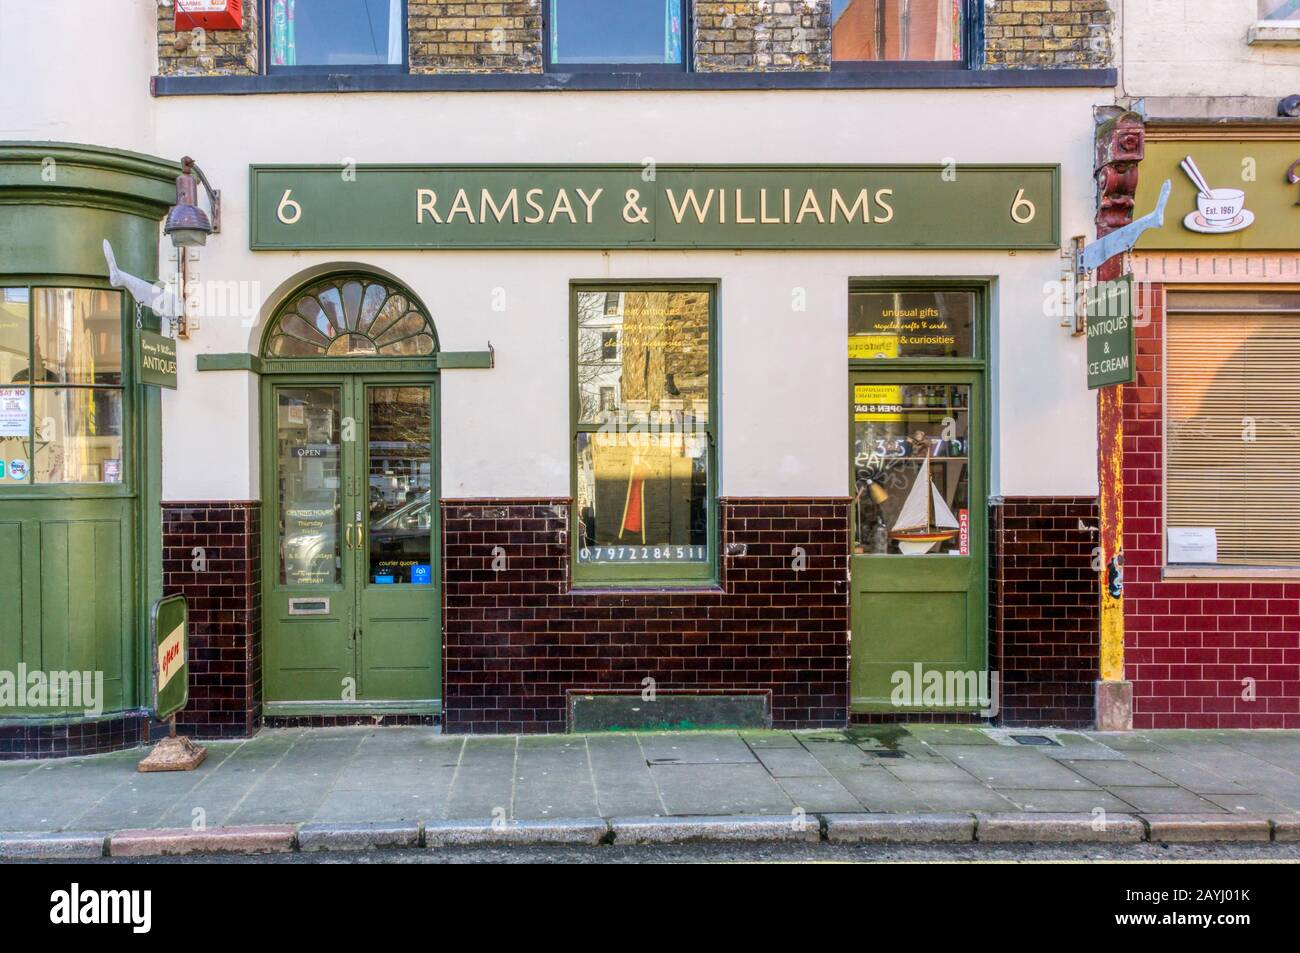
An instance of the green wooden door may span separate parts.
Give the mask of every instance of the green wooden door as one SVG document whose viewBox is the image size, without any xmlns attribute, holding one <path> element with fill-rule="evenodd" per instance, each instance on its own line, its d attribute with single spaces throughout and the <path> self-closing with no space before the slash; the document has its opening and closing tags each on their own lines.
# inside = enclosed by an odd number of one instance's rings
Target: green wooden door
<svg viewBox="0 0 1300 953">
<path fill-rule="evenodd" d="M 435 382 L 431 377 L 326 375 L 269 379 L 265 385 L 264 460 L 266 521 L 263 536 L 267 710 L 271 715 L 325 710 L 436 712 L 440 695 L 440 650 L 435 481 Z"/>
<path fill-rule="evenodd" d="M 854 494 L 851 621 L 852 629 L 851 698 L 854 711 L 977 710 L 988 706 L 987 693 L 970 687 L 987 685 L 986 588 L 986 445 L 982 375 L 979 371 L 903 370 L 886 368 L 851 373 L 851 486 Z"/>
</svg>

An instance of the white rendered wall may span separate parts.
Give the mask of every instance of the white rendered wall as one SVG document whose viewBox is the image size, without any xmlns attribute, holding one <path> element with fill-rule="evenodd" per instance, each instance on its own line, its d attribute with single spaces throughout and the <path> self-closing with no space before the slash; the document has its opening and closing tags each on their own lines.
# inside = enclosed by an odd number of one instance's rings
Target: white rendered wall
<svg viewBox="0 0 1300 953">
<path fill-rule="evenodd" d="M 165 98 L 155 101 L 159 153 L 194 155 L 223 193 L 224 231 L 205 248 L 196 267 L 203 282 L 240 282 L 256 291 L 264 317 L 292 277 L 331 262 L 363 263 L 407 282 L 431 309 L 444 350 L 497 350 L 495 370 L 449 370 L 442 375 L 442 487 L 445 497 L 565 496 L 569 494 L 569 279 L 703 278 L 720 280 L 721 492 L 726 495 L 845 495 L 848 465 L 847 297 L 849 277 L 887 275 L 992 277 L 996 280 L 994 342 L 995 432 L 992 493 L 1005 495 L 1092 494 L 1096 489 L 1094 398 L 1084 384 L 1083 344 L 1044 315 L 1044 285 L 1060 276 L 1056 252 L 696 252 L 594 251 L 258 252 L 248 251 L 248 167 L 250 163 L 514 162 L 815 163 L 1059 162 L 1062 167 L 1062 237 L 1092 233 L 1092 106 L 1110 93 L 1088 89 L 982 91 L 384 94 Z M 245 372 L 195 373 L 195 355 L 254 350 L 262 330 L 233 317 L 204 316 L 190 341 L 182 342 L 180 390 L 164 395 L 165 500 L 258 498 L 256 387 Z M 793 288 L 806 289 L 807 311 L 791 309 Z M 505 289 L 505 311 L 491 307 L 497 288 Z"/>
<path fill-rule="evenodd" d="M 1279 99 L 1300 91 L 1300 46 L 1248 45 L 1247 32 L 1258 19 L 1258 0 L 1122 0 L 1122 93 L 1134 97 L 1202 97 L 1253 96 Z"/>
<path fill-rule="evenodd" d="M 156 67 L 157 0 L 0 0 L 0 140 L 45 140 L 84 143 L 148 153 L 152 150 L 152 113 L 154 101 L 150 95 L 150 78 Z"/>
</svg>

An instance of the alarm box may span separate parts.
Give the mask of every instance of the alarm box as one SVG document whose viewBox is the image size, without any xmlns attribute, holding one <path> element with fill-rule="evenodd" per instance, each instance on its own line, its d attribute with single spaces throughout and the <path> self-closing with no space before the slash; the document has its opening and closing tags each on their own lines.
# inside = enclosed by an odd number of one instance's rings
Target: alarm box
<svg viewBox="0 0 1300 953">
<path fill-rule="evenodd" d="M 242 29 L 242 0 L 174 0 L 175 8 L 175 27 L 177 31 L 199 28 L 209 31 Z"/>
</svg>

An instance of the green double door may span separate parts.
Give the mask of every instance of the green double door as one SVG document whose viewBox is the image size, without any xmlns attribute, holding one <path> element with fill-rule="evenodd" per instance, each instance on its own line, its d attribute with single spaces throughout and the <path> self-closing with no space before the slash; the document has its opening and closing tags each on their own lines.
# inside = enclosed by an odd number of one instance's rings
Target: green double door
<svg viewBox="0 0 1300 953">
<path fill-rule="evenodd" d="M 264 527 L 263 534 L 265 695 L 268 714 L 339 712 L 436 713 L 441 693 L 436 466 L 436 382 L 432 377 L 341 375 L 266 379 L 263 394 Z"/>
<path fill-rule="evenodd" d="M 851 577 L 851 703 L 855 712 L 973 710 L 989 708 L 993 686 L 987 671 L 986 584 L 986 446 L 981 373 L 958 371 L 900 371 L 884 369 L 851 373 L 851 487 L 853 491 Z"/>
</svg>

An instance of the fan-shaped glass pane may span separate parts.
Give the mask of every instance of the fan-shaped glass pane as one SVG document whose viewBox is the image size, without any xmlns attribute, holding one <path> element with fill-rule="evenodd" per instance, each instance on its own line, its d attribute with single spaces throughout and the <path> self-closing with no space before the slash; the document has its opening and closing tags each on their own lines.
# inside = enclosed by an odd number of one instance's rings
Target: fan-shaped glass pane
<svg viewBox="0 0 1300 953">
<path fill-rule="evenodd" d="M 323 347 L 286 335 L 281 334 L 273 337 L 268 346 L 267 350 L 270 355 L 280 357 L 319 357 L 324 355 L 325 351 Z"/>
<path fill-rule="evenodd" d="M 265 344 L 265 355 L 275 357 L 316 358 L 327 356 L 419 356 L 433 354 L 438 347 L 430 319 L 415 308 L 408 296 L 375 280 L 362 277 L 328 278 L 310 288 L 277 318 Z"/>
<path fill-rule="evenodd" d="M 328 355 L 334 356 L 373 355 L 377 350 L 375 344 L 367 337 L 363 335 L 350 333 L 337 337 L 328 349 Z"/>
<path fill-rule="evenodd" d="M 324 347 L 328 346 L 330 342 L 329 336 L 323 334 L 296 313 L 288 313 L 281 319 L 280 328 L 281 332 Z"/>
<path fill-rule="evenodd" d="M 409 312 L 375 339 L 376 343 L 381 346 L 392 343 L 400 339 L 419 333 L 425 329 L 425 322 L 422 315 L 416 312 Z"/>
<path fill-rule="evenodd" d="M 348 330 L 344 316 L 341 293 L 337 287 L 331 286 L 323 289 L 317 294 L 317 298 L 325 311 L 336 328 L 341 331 Z"/>
<path fill-rule="evenodd" d="M 363 290 L 361 283 L 357 281 L 351 281 L 344 284 L 342 288 L 342 293 L 346 324 L 349 329 L 356 329 Z"/>
<path fill-rule="evenodd" d="M 333 338 L 335 330 L 329 318 L 322 309 L 319 302 L 313 297 L 305 296 L 297 303 L 297 312 L 326 338 Z"/>
<path fill-rule="evenodd" d="M 378 350 L 382 356 L 418 356 L 432 354 L 435 348 L 433 338 L 426 334 L 419 334 L 395 342 L 391 344 L 380 346 Z"/>
<path fill-rule="evenodd" d="M 384 304 L 379 315 L 368 332 L 373 338 L 381 335 L 408 311 L 408 304 L 404 296 L 394 293 Z"/>
<path fill-rule="evenodd" d="M 382 306 L 388 295 L 388 290 L 381 285 L 371 284 L 365 290 L 363 297 L 357 327 L 358 331 L 367 332 L 379 313 Z"/>
</svg>

